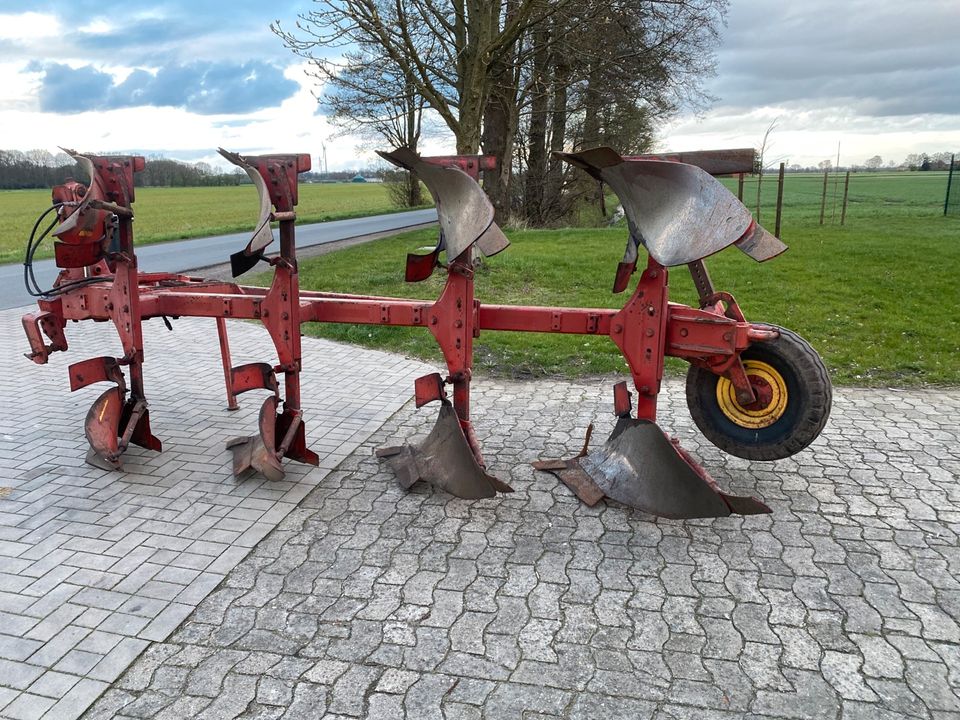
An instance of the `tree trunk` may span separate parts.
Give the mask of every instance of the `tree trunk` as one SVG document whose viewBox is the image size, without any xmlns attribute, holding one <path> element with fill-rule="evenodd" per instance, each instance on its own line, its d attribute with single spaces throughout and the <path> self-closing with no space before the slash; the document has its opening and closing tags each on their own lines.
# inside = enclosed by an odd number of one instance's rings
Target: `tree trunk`
<svg viewBox="0 0 960 720">
<path fill-rule="evenodd" d="M 460 95 L 459 115 L 456 125 L 448 125 L 455 135 L 457 154 L 478 154 L 480 147 L 482 118 L 484 106 L 483 102 L 485 82 L 483 77 L 473 73 L 465 79 Z"/>
<path fill-rule="evenodd" d="M 519 76 L 514 62 L 516 44 L 491 63 L 489 94 L 485 105 L 482 141 L 484 153 L 496 155 L 497 167 L 495 171 L 484 175 L 484 187 L 494 207 L 496 222 L 502 224 L 508 220 L 511 210 L 511 189 L 513 150 L 518 126 L 518 112 L 517 101 Z"/>
<path fill-rule="evenodd" d="M 496 158 L 497 166 L 495 170 L 484 175 L 484 188 L 494 207 L 496 222 L 503 224 L 509 218 L 511 201 L 512 158 L 516 126 L 513 117 L 516 113 L 515 105 L 508 96 L 508 90 L 498 85 L 490 93 L 484 114 L 483 149 L 486 154 L 493 154 Z"/>
<path fill-rule="evenodd" d="M 596 74 L 592 70 L 588 75 L 586 88 L 584 93 L 585 99 L 585 113 L 580 148 L 587 149 L 595 146 L 599 143 L 601 130 L 600 121 L 601 99 Z"/>
<path fill-rule="evenodd" d="M 568 113 L 567 104 L 567 91 L 569 79 L 569 67 L 561 60 L 555 64 L 553 76 L 552 108 L 550 134 L 550 153 L 563 151 L 566 137 Z M 564 162 L 551 155 L 545 186 L 544 204 L 545 218 L 554 219 L 566 212 L 561 203 L 563 180 Z"/>
<path fill-rule="evenodd" d="M 409 207 L 419 207 L 422 203 L 422 195 L 419 176 L 412 172 L 408 172 L 408 190 L 407 203 Z"/>
<path fill-rule="evenodd" d="M 479 153 L 480 149 L 480 123 L 467 122 L 461 121 L 457 128 L 455 133 L 456 149 L 457 154 L 466 155 L 474 155 Z"/>
<path fill-rule="evenodd" d="M 412 84 L 408 79 L 406 98 L 406 127 L 407 145 L 415 154 L 418 150 L 418 143 L 420 135 L 420 121 L 422 110 L 419 99 L 415 94 Z M 412 207 L 417 207 L 422 204 L 422 195 L 419 177 L 413 172 L 407 172 L 408 185 L 407 190 L 407 206 Z"/>
<path fill-rule="evenodd" d="M 547 168 L 547 120 L 549 99 L 546 78 L 548 70 L 547 31 L 541 27 L 533 33 L 533 42 L 534 48 L 532 93 L 528 143 L 528 159 L 526 179 L 524 191 L 524 208 L 527 221 L 540 225 L 544 219 L 544 197 Z"/>
</svg>

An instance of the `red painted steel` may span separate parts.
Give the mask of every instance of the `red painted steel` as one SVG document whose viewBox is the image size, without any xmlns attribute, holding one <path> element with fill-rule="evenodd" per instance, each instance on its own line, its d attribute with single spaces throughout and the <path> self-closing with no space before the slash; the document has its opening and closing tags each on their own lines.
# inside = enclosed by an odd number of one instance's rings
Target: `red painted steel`
<svg viewBox="0 0 960 720">
<path fill-rule="evenodd" d="M 236 398 L 236 390 L 232 379 L 231 368 L 232 364 L 228 336 L 225 319 L 221 317 L 216 319 L 217 330 L 221 354 L 222 365 L 225 381 L 227 404 L 227 410 L 235 410 L 239 408 Z"/>
<path fill-rule="evenodd" d="M 739 354 L 753 343 L 776 338 L 776 330 L 747 322 L 730 294 L 714 292 L 699 309 L 669 302 L 667 269 L 650 259 L 629 299 L 618 309 L 520 306 L 482 304 L 474 299 L 473 247 L 448 263 L 446 284 L 436 302 L 300 290 L 294 233 L 298 173 L 310 168 L 308 155 L 270 155 L 240 158 L 263 177 L 280 231 L 280 255 L 269 261 L 275 272 L 268 290 L 172 273 L 139 273 L 132 240 L 133 173 L 143 166 L 142 159 L 82 156 L 95 174 L 88 189 L 76 183 L 60 186 L 53 195 L 64 203 L 60 221 L 66 224 L 73 214 L 85 215 L 57 241 L 71 247 L 56 256 L 63 269 L 56 286 L 90 277 L 101 281 L 66 287 L 60 296 L 39 300 L 40 310 L 22 318 L 34 363 L 46 363 L 49 353 L 68 349 L 63 330 L 67 320 L 110 320 L 116 328 L 124 351 L 121 358 L 96 358 L 71 366 L 71 385 L 75 388 L 106 379 L 117 383 L 92 407 L 87 429 L 93 448 L 113 462 L 129 441 L 160 450 L 160 443 L 151 433 L 142 377 L 143 350 L 142 321 L 154 317 L 209 317 L 216 318 L 229 406 L 235 408 L 235 395 L 255 388 L 272 391 L 261 412 L 260 450 L 241 439 L 233 442 L 238 468 L 254 463 L 276 473 L 282 456 L 317 465 L 319 457 L 307 448 L 301 398 L 301 324 L 307 321 L 428 328 L 443 352 L 448 375 L 428 375 L 416 382 L 417 405 L 445 398 L 444 384 L 452 384 L 452 402 L 463 433 L 481 467 L 483 459 L 469 417 L 474 338 L 487 331 L 540 332 L 608 336 L 627 362 L 637 395 L 636 418 L 655 422 L 665 356 L 680 357 L 730 378 L 739 391 L 754 393 L 743 373 Z M 231 367 L 225 318 L 260 320 L 276 348 L 277 362 Z M 473 175 L 493 167 L 491 157 L 455 156 L 426 159 L 434 164 L 456 166 Z M 617 413 L 630 417 L 630 395 L 623 383 L 617 388 Z M 743 162 L 743 156 L 711 159 L 716 162 Z M 114 227 L 117 243 L 111 248 L 107 234 Z M 624 273 L 621 285 L 626 288 L 631 273 Z M 123 377 L 123 366 L 129 376 L 129 391 Z M 277 378 L 283 374 L 282 396 Z"/>
<path fill-rule="evenodd" d="M 496 169 L 496 156 L 492 155 L 482 155 L 478 156 L 462 155 L 451 155 L 449 156 L 443 156 L 423 157 L 422 160 L 431 164 L 443 167 L 456 167 L 469 175 L 476 181 L 479 177 L 479 172 L 484 171 L 490 171 Z"/>
</svg>

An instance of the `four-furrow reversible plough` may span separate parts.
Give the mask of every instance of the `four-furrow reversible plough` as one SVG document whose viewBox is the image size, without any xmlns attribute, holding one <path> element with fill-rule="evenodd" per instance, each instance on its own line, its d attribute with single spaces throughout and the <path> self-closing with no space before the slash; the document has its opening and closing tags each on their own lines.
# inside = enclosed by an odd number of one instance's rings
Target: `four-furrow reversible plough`
<svg viewBox="0 0 960 720">
<path fill-rule="evenodd" d="M 71 391 L 104 381 L 113 384 L 96 399 L 86 416 L 87 462 L 105 469 L 119 469 L 129 443 L 160 452 L 162 442 L 153 434 L 143 380 L 143 320 L 195 316 L 216 318 L 229 405 L 236 408 L 236 394 L 265 389 L 257 434 L 229 441 L 236 475 L 257 470 L 271 480 L 282 479 L 284 458 L 317 465 L 319 457 L 308 448 L 301 399 L 301 326 L 305 321 L 426 327 L 441 347 L 447 370 L 415 381 L 415 406 L 440 402 L 437 424 L 421 444 L 378 449 L 405 489 L 421 479 L 461 498 L 487 498 L 512 488 L 488 470 L 470 420 L 473 341 L 486 330 L 608 336 L 624 355 L 636 393 L 636 410 L 625 381 L 613 386 L 617 424 L 605 444 L 590 451 L 589 440 L 573 459 L 538 461 L 534 467 L 554 473 L 588 505 L 607 497 L 657 515 L 682 518 L 770 512 L 757 498 L 726 495 L 698 462 L 655 424 L 665 356 L 688 360 L 687 401 L 696 424 L 710 441 L 731 454 L 754 460 L 772 460 L 798 453 L 819 435 L 830 411 L 831 387 L 821 359 L 805 341 L 785 328 L 748 322 L 732 296 L 713 287 L 703 259 L 731 245 L 761 262 L 786 250 L 713 175 L 751 170 L 753 151 L 704 152 L 669 156 L 622 157 L 606 147 L 561 156 L 610 187 L 620 197 L 629 228 L 625 254 L 615 273 L 614 292 L 626 291 L 646 249 L 647 259 L 632 293 L 621 309 L 482 305 L 474 296 L 476 260 L 502 252 L 510 243 L 494 221 L 494 211 L 478 181 L 479 170 L 490 169 L 490 158 L 472 156 L 420 157 L 405 148 L 381 155 L 391 163 L 416 173 L 434 196 L 439 220 L 439 240 L 431 253 L 407 255 L 405 280 L 417 283 L 443 267 L 447 281 L 436 302 L 300 290 L 294 237 L 299 174 L 311 168 L 307 154 L 244 156 L 221 150 L 222 156 L 245 171 L 259 192 L 259 222 L 246 248 L 230 257 L 234 278 L 263 260 L 274 268 L 269 289 L 179 274 L 140 272 L 133 242 L 134 175 L 145 166 L 143 158 L 70 153 L 89 175 L 88 186 L 71 180 L 53 189 L 52 220 L 43 232 L 39 220 L 28 244 L 25 272 L 28 288 L 38 297 L 39 310 L 22 317 L 34 363 L 45 364 L 51 352 L 67 350 L 66 320 L 111 321 L 119 334 L 123 355 L 94 357 L 68 366 Z M 274 343 L 278 361 L 231 366 L 225 319 L 260 320 Z M 58 276 L 52 289 L 41 291 L 32 275 L 32 259 L 39 243 L 52 230 Z M 699 295 L 699 308 L 668 301 L 668 267 L 688 265 Z M 279 254 L 264 255 L 274 238 L 272 223 L 279 223 Z"/>
</svg>

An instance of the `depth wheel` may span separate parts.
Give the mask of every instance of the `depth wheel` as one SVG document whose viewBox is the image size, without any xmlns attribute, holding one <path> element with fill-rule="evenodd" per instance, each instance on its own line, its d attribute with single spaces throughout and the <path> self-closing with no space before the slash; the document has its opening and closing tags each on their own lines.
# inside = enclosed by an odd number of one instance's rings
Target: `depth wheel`
<svg viewBox="0 0 960 720">
<path fill-rule="evenodd" d="M 775 460 L 792 456 L 805 448 L 819 436 L 827 421 L 832 403 L 832 388 L 826 368 L 816 351 L 800 336 L 789 330 L 773 326 L 781 333 L 777 340 L 754 343 L 740 355 L 746 372 L 757 396 L 757 401 L 747 406 L 739 405 L 732 382 L 703 368 L 691 365 L 686 379 L 686 398 L 693 421 L 709 441 L 727 453 L 750 460 Z"/>
</svg>

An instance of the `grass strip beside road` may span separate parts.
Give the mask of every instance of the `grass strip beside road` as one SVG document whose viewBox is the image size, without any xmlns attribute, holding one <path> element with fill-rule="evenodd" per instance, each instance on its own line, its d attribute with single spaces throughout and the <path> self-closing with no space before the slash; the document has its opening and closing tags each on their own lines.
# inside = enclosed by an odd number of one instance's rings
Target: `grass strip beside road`
<svg viewBox="0 0 960 720">
<path fill-rule="evenodd" d="M 867 386 L 960 385 L 960 319 L 957 312 L 957 278 L 960 265 L 959 223 L 953 218 L 888 217 L 881 223 L 860 223 L 844 227 L 795 224 L 789 234 L 790 251 L 766 264 L 758 264 L 731 247 L 707 261 L 716 287 L 734 293 L 749 320 L 786 326 L 802 335 L 822 354 L 836 383 Z M 610 294 L 615 268 L 621 256 L 625 234 L 622 228 L 600 229 L 532 230 L 508 233 L 513 246 L 487 262 L 476 276 L 476 294 L 481 303 L 621 307 L 627 296 Z M 446 275 L 442 270 L 424 283 L 408 284 L 403 281 L 404 254 L 435 242 L 435 231 L 425 229 L 304 261 L 300 267 L 303 288 L 436 300 Z M 488 373 L 517 377 L 551 375 L 571 376 L 626 371 L 623 359 L 607 337 L 495 332 L 484 332 L 476 342 L 476 369 Z M 307 334 L 393 351 L 438 362 L 442 359 L 431 335 L 422 328 L 309 324 Z M 684 267 L 671 272 L 671 300 L 696 305 L 696 293 Z M 667 371 L 676 374 L 686 371 L 686 363 L 671 360 Z"/>
<path fill-rule="evenodd" d="M 252 184 L 231 187 L 137 188 L 134 208 L 136 216 L 134 228 L 136 246 L 166 241 L 252 231 L 256 225 L 259 205 L 256 191 Z M 299 185 L 298 223 L 303 224 L 390 213 L 399 211 L 389 200 L 387 188 L 379 183 L 318 183 Z M 0 262 L 22 262 L 29 233 L 36 219 L 51 203 L 49 190 L 0 191 L 0 215 L 5 223 L 0 237 Z M 37 259 L 52 257 L 53 242 L 49 237 L 36 254 Z"/>
</svg>

